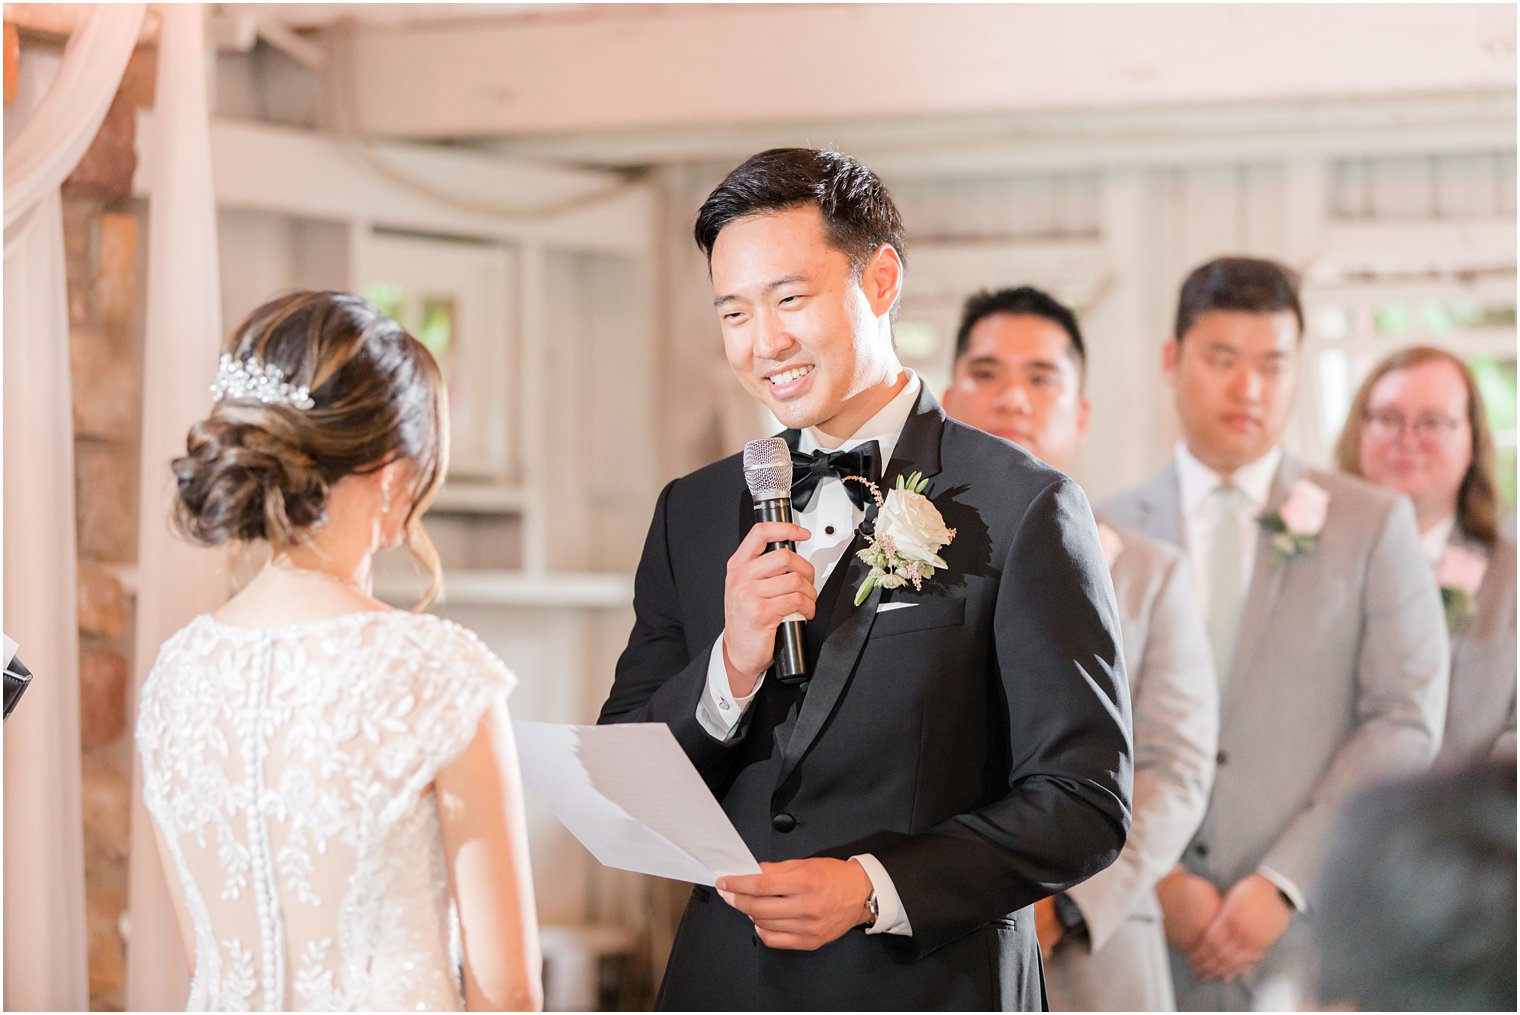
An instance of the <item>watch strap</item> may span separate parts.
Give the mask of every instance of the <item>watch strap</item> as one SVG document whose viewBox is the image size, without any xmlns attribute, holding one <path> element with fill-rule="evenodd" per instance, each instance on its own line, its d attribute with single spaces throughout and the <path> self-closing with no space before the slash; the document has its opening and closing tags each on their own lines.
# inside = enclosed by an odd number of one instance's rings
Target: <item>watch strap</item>
<svg viewBox="0 0 1520 1015">
<path fill-rule="evenodd" d="M 1066 932 L 1072 934 L 1087 931 L 1086 919 L 1078 905 L 1066 893 L 1061 893 L 1054 896 L 1054 904 L 1056 915 Z"/>
</svg>

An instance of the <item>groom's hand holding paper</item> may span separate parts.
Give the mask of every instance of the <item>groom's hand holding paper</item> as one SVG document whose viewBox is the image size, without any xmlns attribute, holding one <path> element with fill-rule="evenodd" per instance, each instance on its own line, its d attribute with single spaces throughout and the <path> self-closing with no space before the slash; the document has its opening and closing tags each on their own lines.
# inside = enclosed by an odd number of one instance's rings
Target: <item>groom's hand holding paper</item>
<svg viewBox="0 0 1520 1015">
<path fill-rule="evenodd" d="M 723 900 L 750 918 L 762 943 L 769 947 L 800 950 L 815 950 L 872 919 L 865 905 L 873 890 L 870 880 L 860 863 L 823 857 L 762 864 L 762 874 L 747 876 L 736 875 L 720 878 L 715 886 Z"/>
<path fill-rule="evenodd" d="M 600 862 L 607 866 L 710 886 L 721 876 L 760 874 L 759 865 L 664 723 L 645 723 L 604 726 L 577 726 L 518 721 L 514 723 L 524 780 L 543 798 L 555 815 Z"/>
</svg>

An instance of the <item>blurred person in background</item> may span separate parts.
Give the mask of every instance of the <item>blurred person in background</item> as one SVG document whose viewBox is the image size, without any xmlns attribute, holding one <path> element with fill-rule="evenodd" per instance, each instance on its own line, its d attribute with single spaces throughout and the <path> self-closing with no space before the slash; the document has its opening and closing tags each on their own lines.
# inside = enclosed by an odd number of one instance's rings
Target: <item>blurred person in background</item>
<svg viewBox="0 0 1520 1015">
<path fill-rule="evenodd" d="M 437 616 L 394 609 L 371 595 L 373 554 L 405 543 L 434 579 L 422 608 L 442 581 L 437 557 L 419 521 L 446 474 L 447 428 L 439 366 L 416 339 L 355 295 L 301 291 L 255 309 L 225 345 L 209 415 L 189 430 L 186 454 L 172 463 L 178 486 L 175 521 L 181 534 L 200 545 L 268 544 L 270 562 L 216 612 L 199 616 L 166 641 L 143 687 L 136 733 L 145 789 L 193 975 L 187 1007 L 193 1010 L 496 1010 L 540 1007 L 540 956 L 516 756 L 506 700 L 516 678 L 471 632 Z"/>
<path fill-rule="evenodd" d="M 1177 548 L 1099 519 L 1099 534 L 1109 565 L 1119 608 L 1124 655 L 1131 694 L 1135 759 L 1133 824 L 1116 863 L 1065 892 L 1035 903 L 1036 926 L 1044 958 L 1050 1010 L 1176 1010 L 1155 884 L 1175 866 L 1203 817 L 1213 776 L 1218 728 L 1218 693 L 1206 632 L 1193 601 L 1185 560 Z M 959 330 L 952 382 L 942 402 L 949 416 L 1016 443 L 1054 467 L 1066 471 L 1086 433 L 1091 409 L 1084 395 L 1087 350 L 1075 315 L 1051 296 L 1031 286 L 980 293 L 966 302 Z"/>
<path fill-rule="evenodd" d="M 1516 1011 L 1516 963 L 1516 776 L 1513 760 L 1489 760 L 1378 786 L 1358 795 L 1339 817 L 1316 894 L 1324 909 L 1312 923 L 1313 993 L 1322 1007 L 1370 1011 Z"/>
<path fill-rule="evenodd" d="M 1448 647 L 1440 600 L 1422 557 L 1410 502 L 1352 477 L 1313 470 L 1283 452 L 1281 442 L 1293 401 L 1303 321 L 1295 277 L 1279 264 L 1259 259 L 1224 256 L 1194 269 L 1182 285 L 1173 335 L 1162 358 L 1184 434 L 1170 461 L 1151 480 L 1103 505 L 1105 515 L 1185 550 L 1198 603 L 1204 612 L 1221 688 L 1219 754 L 1208 813 L 1178 867 L 1158 885 L 1179 1007 L 1184 1010 L 1250 1010 L 1303 935 L 1294 914 L 1320 909 L 1312 892 L 1336 804 L 1373 779 L 1428 768 L 1439 746 L 1447 691 Z"/>
<path fill-rule="evenodd" d="M 1425 558 L 1431 564 L 1446 607 L 1451 646 L 1450 687 L 1445 732 L 1437 764 L 1445 766 L 1492 755 L 1514 758 L 1516 750 L 1516 545 L 1499 532 L 1499 505 L 1492 440 L 1481 396 L 1471 369 L 1453 354 L 1434 347 L 1415 347 L 1393 353 L 1375 366 L 1357 391 L 1336 449 L 1338 466 L 1344 471 L 1408 495 L 1414 506 Z"/>
</svg>

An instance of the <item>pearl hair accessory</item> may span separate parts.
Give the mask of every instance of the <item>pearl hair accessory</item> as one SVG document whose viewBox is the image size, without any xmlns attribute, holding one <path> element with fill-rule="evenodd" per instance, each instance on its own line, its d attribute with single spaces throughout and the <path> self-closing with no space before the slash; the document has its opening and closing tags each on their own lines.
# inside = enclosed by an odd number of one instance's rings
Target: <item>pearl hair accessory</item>
<svg viewBox="0 0 1520 1015">
<path fill-rule="evenodd" d="M 310 410 L 315 404 L 307 387 L 297 387 L 285 381 L 282 369 L 272 365 L 266 367 L 255 357 L 249 357 L 238 363 L 230 354 L 223 354 L 220 359 L 216 382 L 211 387 L 214 403 L 227 399 L 254 400 L 266 405 L 277 404 L 287 405 L 299 410 Z"/>
</svg>

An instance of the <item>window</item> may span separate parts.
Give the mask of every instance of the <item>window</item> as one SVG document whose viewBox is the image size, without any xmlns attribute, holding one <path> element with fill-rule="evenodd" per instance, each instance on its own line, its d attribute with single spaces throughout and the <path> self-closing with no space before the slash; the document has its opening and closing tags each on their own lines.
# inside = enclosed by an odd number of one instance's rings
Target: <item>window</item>
<svg viewBox="0 0 1520 1015">
<path fill-rule="evenodd" d="M 450 475 L 502 483 L 515 473 L 514 445 L 517 427 L 512 408 L 518 402 L 510 371 L 515 343 L 507 310 L 513 277 L 509 252 L 497 246 L 393 233 L 369 235 L 361 253 L 362 293 L 421 341 L 437 358 L 448 392 L 450 419 Z"/>
</svg>

